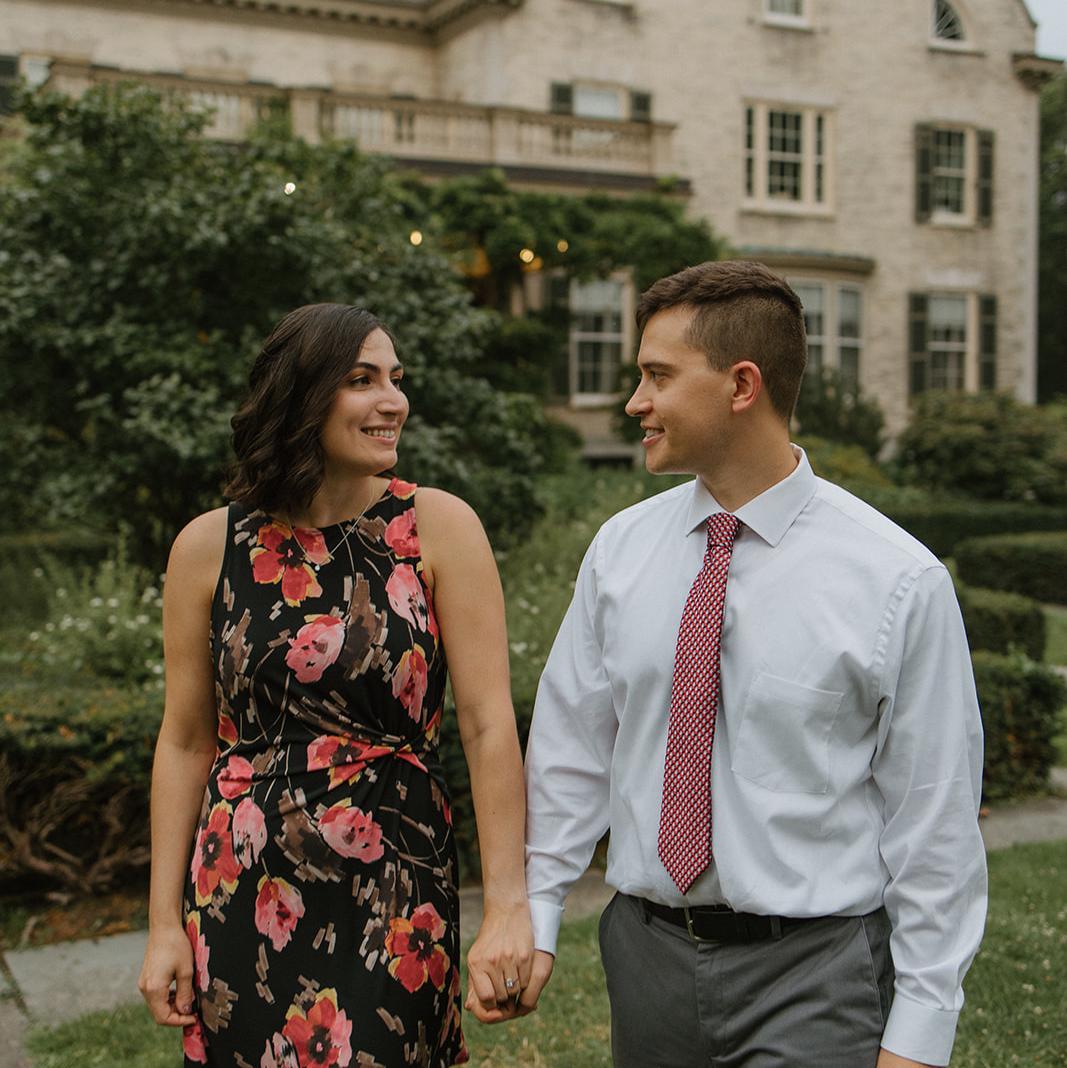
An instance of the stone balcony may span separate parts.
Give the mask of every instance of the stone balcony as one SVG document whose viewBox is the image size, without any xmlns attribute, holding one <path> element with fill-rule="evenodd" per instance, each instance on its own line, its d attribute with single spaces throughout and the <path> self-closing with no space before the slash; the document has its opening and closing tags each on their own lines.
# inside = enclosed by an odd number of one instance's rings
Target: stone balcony
<svg viewBox="0 0 1067 1068">
<path fill-rule="evenodd" d="M 354 140 L 365 152 L 388 155 L 434 175 L 458 174 L 495 165 L 523 184 L 630 190 L 653 188 L 662 177 L 674 177 L 673 124 L 587 118 L 516 108 L 358 94 L 323 89 L 283 88 L 263 84 L 214 81 L 177 75 L 125 71 L 54 61 L 48 86 L 75 96 L 92 85 L 133 80 L 182 97 L 214 112 L 205 135 L 234 143 L 245 138 L 264 108 L 282 101 L 288 108 L 294 133 L 313 144 L 330 139 Z M 675 192 L 688 192 L 687 180 L 676 180 Z"/>
</svg>

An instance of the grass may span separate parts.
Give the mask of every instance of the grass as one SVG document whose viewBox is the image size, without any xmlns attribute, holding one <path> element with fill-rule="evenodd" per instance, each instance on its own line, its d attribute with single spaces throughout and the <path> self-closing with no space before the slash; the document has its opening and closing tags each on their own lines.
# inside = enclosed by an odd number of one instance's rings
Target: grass
<svg viewBox="0 0 1067 1068">
<path fill-rule="evenodd" d="M 991 894 L 989 919 L 984 945 L 966 981 L 967 1007 L 962 1015 L 952 1068 L 1065 1068 L 1067 1059 L 1067 1015 L 1062 1010 L 1062 989 L 1067 970 L 1067 842 L 1023 845 L 990 855 Z M 597 921 L 594 917 L 563 926 L 556 972 L 543 997 L 540 1012 L 514 1024 L 483 1028 L 468 1017 L 466 1030 L 474 1068 L 610 1068 L 608 1007 L 597 947 Z M 95 1013 L 52 1030 L 38 1029 L 29 1036 L 34 1068 L 90 1068 L 120 1064 L 127 1068 L 173 1068 L 180 1063 L 178 1034 L 155 1027 L 142 1006 L 134 1005 L 109 1013 Z"/>
</svg>

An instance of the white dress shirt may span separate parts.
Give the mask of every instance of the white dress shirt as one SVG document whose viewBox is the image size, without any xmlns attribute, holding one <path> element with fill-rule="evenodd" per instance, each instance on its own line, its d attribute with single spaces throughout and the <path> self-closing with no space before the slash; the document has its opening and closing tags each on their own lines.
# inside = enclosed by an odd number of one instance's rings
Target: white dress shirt
<svg viewBox="0 0 1067 1068">
<path fill-rule="evenodd" d="M 590 545 L 539 686 L 527 753 L 527 880 L 537 948 L 554 952 L 565 896 L 588 865 L 596 842 L 611 829 L 606 881 L 617 890 L 671 906 L 724 903 L 741 912 L 798 917 L 862 915 L 886 905 L 897 986 L 882 1045 L 901 1056 L 932 1064 L 947 1064 L 963 999 L 961 982 L 982 937 L 986 899 L 985 857 L 977 819 L 982 769 L 982 731 L 967 643 L 950 576 L 928 549 L 864 502 L 814 475 L 802 450 L 794 449 L 799 464 L 789 476 L 736 511 L 741 527 L 730 564 L 723 626 L 720 699 L 712 760 L 713 863 L 683 896 L 658 858 L 657 844 L 675 643 L 687 593 L 704 560 L 707 516 L 723 510 L 698 479 L 630 507 L 606 522 Z"/>
</svg>

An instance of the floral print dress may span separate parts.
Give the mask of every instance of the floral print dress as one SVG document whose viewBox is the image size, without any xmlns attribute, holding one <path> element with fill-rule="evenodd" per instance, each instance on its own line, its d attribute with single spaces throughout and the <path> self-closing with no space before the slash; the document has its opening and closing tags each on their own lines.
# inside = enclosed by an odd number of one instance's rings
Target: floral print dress
<svg viewBox="0 0 1067 1068">
<path fill-rule="evenodd" d="M 185 927 L 194 950 L 198 1022 L 184 1031 L 185 1064 L 264 1068 L 443 1068 L 468 1061 L 461 1030 L 456 856 L 437 743 L 447 673 L 429 588 L 424 581 L 414 506 L 415 485 L 396 479 L 358 521 L 316 529 L 294 528 L 262 512 L 231 505 L 224 562 L 212 609 L 212 638 L 219 722 L 218 755 L 210 774 L 185 891 Z"/>
</svg>

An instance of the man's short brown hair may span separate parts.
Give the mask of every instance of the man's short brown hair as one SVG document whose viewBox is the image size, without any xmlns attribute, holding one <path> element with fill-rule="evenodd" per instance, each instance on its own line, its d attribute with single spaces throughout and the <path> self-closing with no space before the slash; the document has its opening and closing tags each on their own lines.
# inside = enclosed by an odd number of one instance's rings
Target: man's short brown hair
<svg viewBox="0 0 1067 1068">
<path fill-rule="evenodd" d="M 641 295 L 637 311 L 637 326 L 642 333 L 648 321 L 657 312 L 679 306 L 693 307 L 695 313 L 686 340 L 705 354 L 713 370 L 725 370 L 746 359 L 759 366 L 771 405 L 787 423 L 792 416 L 808 354 L 801 300 L 785 280 L 760 263 L 745 261 L 721 261 L 699 264 L 657 281 Z"/>
</svg>

